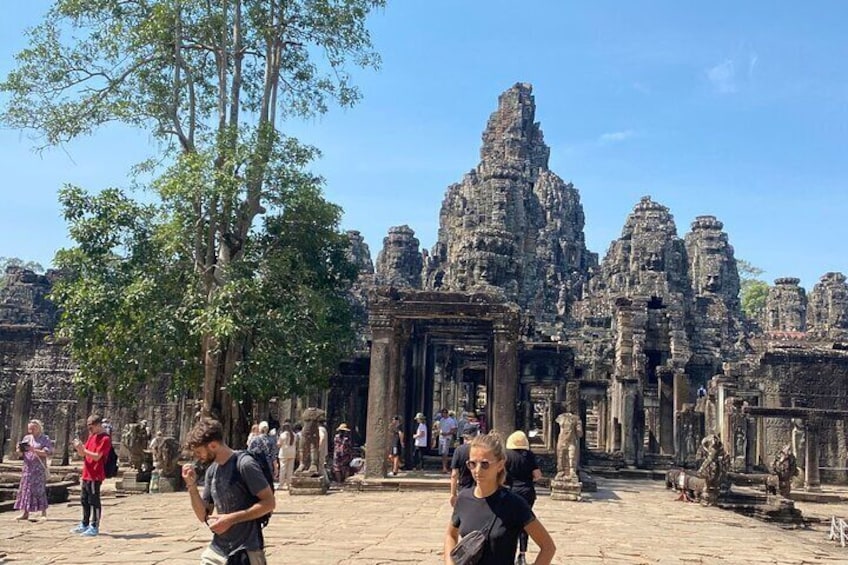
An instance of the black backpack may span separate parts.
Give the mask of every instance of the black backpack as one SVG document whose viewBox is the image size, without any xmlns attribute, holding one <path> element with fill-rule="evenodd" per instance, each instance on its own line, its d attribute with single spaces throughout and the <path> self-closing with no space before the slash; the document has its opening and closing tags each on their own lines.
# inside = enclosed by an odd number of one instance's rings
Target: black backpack
<svg viewBox="0 0 848 565">
<path fill-rule="evenodd" d="M 114 448 L 115 447 L 110 447 L 110 450 L 106 457 L 104 465 L 105 474 L 106 478 L 113 478 L 117 476 L 118 472 L 118 456 Z"/>
<path fill-rule="evenodd" d="M 274 490 L 274 479 L 273 472 L 265 455 L 261 452 L 250 450 L 238 451 L 237 459 L 233 476 L 234 480 L 244 482 L 241 476 L 240 467 L 243 457 L 251 457 L 258 465 L 262 471 L 263 475 L 272 491 Z M 270 519 L 272 513 L 269 513 L 257 519 L 261 528 L 266 527 Z"/>
</svg>

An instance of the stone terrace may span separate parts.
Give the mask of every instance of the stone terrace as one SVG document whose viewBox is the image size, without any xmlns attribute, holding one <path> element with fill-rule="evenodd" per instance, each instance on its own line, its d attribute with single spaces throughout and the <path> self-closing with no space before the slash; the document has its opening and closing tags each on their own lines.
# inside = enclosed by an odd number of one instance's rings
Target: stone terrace
<svg viewBox="0 0 848 565">
<path fill-rule="evenodd" d="M 848 562 L 848 549 L 826 539 L 827 523 L 814 523 L 809 529 L 787 530 L 722 510 L 674 501 L 674 495 L 655 482 L 629 482 L 602 479 L 592 501 L 577 503 L 556 502 L 543 495 L 536 504 L 537 514 L 553 535 L 559 549 L 555 562 L 584 565 L 685 564 L 834 564 Z M 334 565 L 351 564 L 442 564 L 440 550 L 450 511 L 446 492 L 334 492 L 324 497 L 293 497 L 279 491 L 277 511 L 266 532 L 270 564 Z M 81 538 L 66 532 L 78 521 L 79 507 L 73 503 L 52 507 L 47 523 L 19 523 L 11 512 L 0 515 L 0 554 L 7 553 L 0 563 L 57 564 L 194 564 L 210 538 L 210 532 L 193 518 L 186 493 L 105 498 L 105 521 L 99 538 Z M 833 513 L 848 518 L 848 504 L 832 505 L 801 503 L 807 516 L 827 518 Z"/>
</svg>

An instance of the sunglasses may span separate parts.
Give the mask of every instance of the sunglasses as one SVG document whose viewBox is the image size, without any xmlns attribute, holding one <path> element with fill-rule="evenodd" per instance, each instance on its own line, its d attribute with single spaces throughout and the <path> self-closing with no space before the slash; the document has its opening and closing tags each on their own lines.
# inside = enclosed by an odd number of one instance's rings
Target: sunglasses
<svg viewBox="0 0 848 565">
<path fill-rule="evenodd" d="M 479 466 L 483 471 L 488 470 L 492 463 L 487 460 L 481 460 L 477 461 L 473 460 L 470 460 L 465 463 L 469 469 L 473 471 Z"/>
</svg>

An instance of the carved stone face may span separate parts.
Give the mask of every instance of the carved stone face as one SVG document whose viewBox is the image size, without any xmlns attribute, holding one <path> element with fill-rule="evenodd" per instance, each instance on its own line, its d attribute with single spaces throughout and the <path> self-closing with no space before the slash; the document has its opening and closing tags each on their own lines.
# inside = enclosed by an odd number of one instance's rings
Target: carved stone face
<svg viewBox="0 0 848 565">
<path fill-rule="evenodd" d="M 648 249 L 643 257 L 643 266 L 645 270 L 657 272 L 664 270 L 664 261 L 662 251 L 655 249 Z"/>
<path fill-rule="evenodd" d="M 702 288 L 706 291 L 715 293 L 720 291 L 722 287 L 722 278 L 720 274 L 714 273 L 705 273 L 703 276 L 704 280 Z"/>
</svg>

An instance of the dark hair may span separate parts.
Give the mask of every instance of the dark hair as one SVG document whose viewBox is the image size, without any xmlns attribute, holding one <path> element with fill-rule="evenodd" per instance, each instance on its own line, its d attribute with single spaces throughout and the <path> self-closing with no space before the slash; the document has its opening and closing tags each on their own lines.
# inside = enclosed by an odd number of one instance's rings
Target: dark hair
<svg viewBox="0 0 848 565">
<path fill-rule="evenodd" d="M 186 445 L 188 449 L 193 449 L 201 446 L 205 446 L 214 441 L 223 442 L 223 428 L 221 422 L 210 418 L 202 418 L 191 430 L 188 435 L 186 441 Z"/>
<path fill-rule="evenodd" d="M 282 425 L 280 431 L 280 437 L 283 433 L 288 432 L 289 434 L 288 439 L 289 437 L 289 445 L 294 444 L 295 440 L 294 432 L 290 423 L 287 419 Z"/>
</svg>

